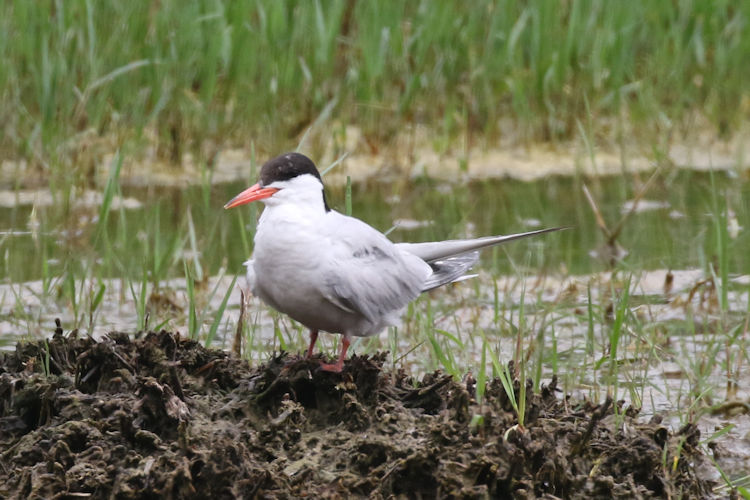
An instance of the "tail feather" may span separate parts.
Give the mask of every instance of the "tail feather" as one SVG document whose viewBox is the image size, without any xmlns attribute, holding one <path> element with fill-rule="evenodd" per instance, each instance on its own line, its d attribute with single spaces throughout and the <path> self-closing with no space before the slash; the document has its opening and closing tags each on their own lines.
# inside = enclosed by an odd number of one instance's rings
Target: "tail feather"
<svg viewBox="0 0 750 500">
<path fill-rule="evenodd" d="M 493 236 L 471 239 L 416 243 L 397 243 L 396 247 L 402 250 L 417 256 L 429 263 L 433 261 L 501 244 L 515 240 L 545 233 L 567 229 L 567 227 L 558 227 L 508 235 Z"/>
<path fill-rule="evenodd" d="M 428 263 L 433 271 L 424 284 L 422 290 L 424 292 L 458 280 L 467 278 L 464 273 L 470 269 L 475 264 L 479 258 L 479 251 L 475 251 L 448 257 L 443 259 L 432 261 Z"/>
<path fill-rule="evenodd" d="M 453 240 L 438 242 L 410 243 L 399 243 L 395 245 L 402 251 L 410 253 L 422 259 L 429 264 L 433 271 L 424 284 L 422 290 L 424 292 L 446 284 L 471 277 L 463 275 L 479 260 L 479 251 L 484 248 L 535 235 L 566 229 L 568 227 L 558 227 L 502 236 L 495 236 L 463 240 Z"/>
</svg>

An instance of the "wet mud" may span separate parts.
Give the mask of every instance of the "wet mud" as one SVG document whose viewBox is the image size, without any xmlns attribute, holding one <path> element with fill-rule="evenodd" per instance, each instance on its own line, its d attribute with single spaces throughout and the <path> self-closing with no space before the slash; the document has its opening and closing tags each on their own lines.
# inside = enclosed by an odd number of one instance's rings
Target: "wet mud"
<svg viewBox="0 0 750 500">
<path fill-rule="evenodd" d="M 618 402 L 575 401 L 562 395 L 552 379 L 538 394 L 528 390 L 526 424 L 522 429 L 499 380 L 488 383 L 483 404 L 476 403 L 474 380 L 458 381 L 438 372 L 416 380 L 405 374 L 383 371 L 384 355 L 351 358 L 340 375 L 319 371 L 318 361 L 283 354 L 258 367 L 167 332 L 145 334 L 138 338 L 115 332 L 100 341 L 63 334 L 60 328 L 50 341 L 18 344 L 16 351 L 0 355 L 0 498 L 283 498 L 313 496 L 320 498 L 620 498 L 707 497 L 711 486 L 696 476 L 695 467 L 703 461 L 698 449 L 699 431 L 691 424 L 674 432 L 655 419 L 646 421 Z"/>
</svg>

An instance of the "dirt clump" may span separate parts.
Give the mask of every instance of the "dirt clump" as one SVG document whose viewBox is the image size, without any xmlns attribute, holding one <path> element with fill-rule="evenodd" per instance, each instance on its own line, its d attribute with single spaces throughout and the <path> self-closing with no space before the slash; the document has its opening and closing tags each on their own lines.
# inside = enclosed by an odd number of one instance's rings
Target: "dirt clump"
<svg viewBox="0 0 750 500">
<path fill-rule="evenodd" d="M 598 404 L 561 397 L 554 379 L 537 393 L 527 390 L 526 419 L 522 428 L 499 380 L 488 383 L 483 404 L 476 403 L 474 380 L 458 381 L 437 371 L 416 381 L 402 372 L 383 372 L 384 354 L 369 357 L 353 356 L 339 375 L 320 371 L 318 362 L 282 354 L 257 367 L 169 332 L 148 333 L 138 338 L 115 332 L 99 341 L 58 332 L 48 341 L 17 344 L 16 351 L 0 355 L 0 496 L 7 498 L 282 498 L 312 496 L 323 498 L 598 498 L 707 497 L 711 486 L 696 476 L 694 465 L 701 460 L 698 430 L 690 424 L 673 433 L 656 419 L 643 423 L 636 414 L 611 401 Z"/>
</svg>

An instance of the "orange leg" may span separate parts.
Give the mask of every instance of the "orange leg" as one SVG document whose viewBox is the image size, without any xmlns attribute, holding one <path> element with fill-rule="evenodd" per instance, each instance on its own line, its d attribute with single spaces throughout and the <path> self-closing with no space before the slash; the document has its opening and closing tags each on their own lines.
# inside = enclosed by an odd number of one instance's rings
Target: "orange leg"
<svg viewBox="0 0 750 500">
<path fill-rule="evenodd" d="M 310 330 L 310 341 L 306 357 L 308 359 L 312 357 L 314 347 L 318 337 L 318 330 Z"/>
<path fill-rule="evenodd" d="M 321 370 L 338 373 L 342 372 L 345 357 L 350 344 L 349 338 L 344 334 L 342 344 L 342 348 L 336 363 L 332 364 L 321 363 Z"/>
</svg>

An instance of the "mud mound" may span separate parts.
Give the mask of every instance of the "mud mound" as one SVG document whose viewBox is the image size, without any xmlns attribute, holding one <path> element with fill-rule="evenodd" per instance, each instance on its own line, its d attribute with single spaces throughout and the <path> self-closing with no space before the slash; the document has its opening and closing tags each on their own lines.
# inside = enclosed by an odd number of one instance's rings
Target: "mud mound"
<svg viewBox="0 0 750 500">
<path fill-rule="evenodd" d="M 497 380 L 488 385 L 484 405 L 475 403 L 473 381 L 463 384 L 437 372 L 416 381 L 401 373 L 382 373 L 383 356 L 351 358 L 340 375 L 319 371 L 317 361 L 280 356 L 255 369 L 221 351 L 209 350 L 171 333 L 149 333 L 139 340 L 114 332 L 101 341 L 64 335 L 60 329 L 49 342 L 27 343 L 0 357 L 0 496 L 14 498 L 63 498 L 87 496 L 94 498 L 284 498 L 306 496 L 347 499 L 352 496 L 430 498 L 544 497 L 589 498 L 705 497 L 710 489 L 695 476 L 693 465 L 699 459 L 697 430 L 689 425 L 674 434 L 657 422 L 639 422 L 632 413 L 615 412 L 611 401 L 598 405 L 559 398 L 554 380 L 537 395 L 528 390 L 526 429 L 519 429 L 510 403 Z M 482 425 L 471 425 L 475 414 L 483 417 Z"/>
</svg>

